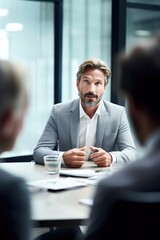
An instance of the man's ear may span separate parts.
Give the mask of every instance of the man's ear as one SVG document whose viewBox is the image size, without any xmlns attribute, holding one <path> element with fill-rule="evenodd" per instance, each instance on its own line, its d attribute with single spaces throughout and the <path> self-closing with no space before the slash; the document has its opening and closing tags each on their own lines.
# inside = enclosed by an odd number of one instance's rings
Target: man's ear
<svg viewBox="0 0 160 240">
<path fill-rule="evenodd" d="M 0 123 L 1 132 L 3 135 L 4 136 L 10 136 L 13 131 L 14 127 L 15 127 L 14 124 L 14 116 L 12 111 L 9 111 L 5 112 L 1 118 Z"/>
<path fill-rule="evenodd" d="M 76 86 L 79 92 L 79 85 L 80 81 L 78 79 L 76 82 Z"/>
</svg>

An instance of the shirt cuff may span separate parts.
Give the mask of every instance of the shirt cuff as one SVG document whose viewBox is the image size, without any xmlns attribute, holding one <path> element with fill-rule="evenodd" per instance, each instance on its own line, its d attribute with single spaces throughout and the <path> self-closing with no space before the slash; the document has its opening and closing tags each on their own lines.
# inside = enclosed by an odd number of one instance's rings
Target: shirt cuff
<svg viewBox="0 0 160 240">
<path fill-rule="evenodd" d="M 115 163 L 117 162 L 115 155 L 114 156 L 111 152 L 110 154 L 112 157 L 112 163 L 110 164 Z"/>
<path fill-rule="evenodd" d="M 61 164 L 65 165 L 63 164 L 65 164 L 63 158 L 63 156 L 64 152 L 59 152 L 60 156 Z"/>
</svg>

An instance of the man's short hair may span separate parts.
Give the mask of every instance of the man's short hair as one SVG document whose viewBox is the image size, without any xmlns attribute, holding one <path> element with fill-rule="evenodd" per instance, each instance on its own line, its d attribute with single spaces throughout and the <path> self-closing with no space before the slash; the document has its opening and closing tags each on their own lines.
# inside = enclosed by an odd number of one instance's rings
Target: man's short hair
<svg viewBox="0 0 160 240">
<path fill-rule="evenodd" d="M 120 89 L 129 96 L 140 105 L 149 113 L 154 117 L 160 119 L 160 109 L 159 105 L 160 97 L 159 85 L 160 81 L 160 37 L 158 34 L 157 36 L 149 39 L 145 42 L 137 45 L 128 52 L 130 53 L 124 53 L 120 55 L 119 60 L 119 81 L 118 81 Z"/>
<path fill-rule="evenodd" d="M 104 74 L 105 78 L 105 84 L 106 86 L 108 82 L 111 74 L 111 72 L 109 68 L 106 63 L 101 60 L 97 58 L 92 58 L 90 59 L 89 59 L 83 62 L 79 67 L 77 74 L 77 80 L 80 81 L 81 76 L 85 71 L 85 70 L 89 68 L 93 69 L 97 69 L 101 70 Z"/>
</svg>

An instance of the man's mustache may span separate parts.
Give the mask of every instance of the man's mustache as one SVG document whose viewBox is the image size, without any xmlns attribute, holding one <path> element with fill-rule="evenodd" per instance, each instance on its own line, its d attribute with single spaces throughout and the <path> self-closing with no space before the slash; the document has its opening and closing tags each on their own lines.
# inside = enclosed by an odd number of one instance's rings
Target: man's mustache
<svg viewBox="0 0 160 240">
<path fill-rule="evenodd" d="M 90 92 L 88 93 L 87 93 L 83 96 L 86 97 L 98 98 L 98 96 Z"/>
</svg>

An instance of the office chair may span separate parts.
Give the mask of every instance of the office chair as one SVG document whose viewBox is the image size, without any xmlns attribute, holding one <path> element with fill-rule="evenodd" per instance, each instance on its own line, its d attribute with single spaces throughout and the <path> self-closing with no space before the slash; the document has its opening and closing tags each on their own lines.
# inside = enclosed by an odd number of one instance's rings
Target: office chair
<svg viewBox="0 0 160 240">
<path fill-rule="evenodd" d="M 118 198 L 114 202 L 110 210 L 110 214 L 106 221 L 106 223 L 104 227 L 104 231 L 102 239 L 111 240 L 133 240 L 131 239 L 138 240 L 149 239 L 151 240 L 160 239 L 160 192 L 123 192 L 122 194 L 118 194 Z"/>
</svg>

